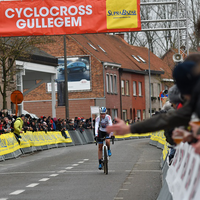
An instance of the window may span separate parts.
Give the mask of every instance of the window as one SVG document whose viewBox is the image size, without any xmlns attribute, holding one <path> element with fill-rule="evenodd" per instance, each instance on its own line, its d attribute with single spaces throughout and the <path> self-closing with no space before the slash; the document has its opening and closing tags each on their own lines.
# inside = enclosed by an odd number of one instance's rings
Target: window
<svg viewBox="0 0 200 200">
<path fill-rule="evenodd" d="M 114 75 L 114 93 L 117 94 L 117 77 L 118 76 Z"/>
<path fill-rule="evenodd" d="M 94 49 L 96 52 L 97 50 L 92 44 L 88 42 L 88 45 Z"/>
<path fill-rule="evenodd" d="M 153 95 L 154 93 L 153 87 L 153 83 L 151 83 L 151 97 L 155 96 Z"/>
<path fill-rule="evenodd" d="M 139 95 L 140 96 L 142 96 L 142 83 L 140 82 L 138 82 Z"/>
<path fill-rule="evenodd" d="M 136 96 L 136 81 L 133 81 L 133 96 Z"/>
<path fill-rule="evenodd" d="M 106 74 L 106 81 L 107 93 L 111 92 L 110 91 L 110 87 L 109 74 Z"/>
<path fill-rule="evenodd" d="M 113 93 L 113 75 L 110 75 L 110 92 Z"/>
<path fill-rule="evenodd" d="M 100 45 L 97 45 L 105 54 L 106 52 Z"/>
<path fill-rule="evenodd" d="M 161 90 L 160 84 L 158 82 L 158 97 L 159 97 Z"/>
<path fill-rule="evenodd" d="M 121 83 L 121 94 L 124 95 L 125 95 L 124 80 L 122 80 Z"/>
<path fill-rule="evenodd" d="M 146 63 L 146 62 L 142 57 L 138 55 L 137 57 L 144 63 Z"/>
<path fill-rule="evenodd" d="M 129 81 L 126 81 L 126 95 L 129 95 Z"/>
<path fill-rule="evenodd" d="M 127 119 L 127 110 L 122 110 L 122 118 L 125 122 Z"/>
<path fill-rule="evenodd" d="M 141 121 L 141 110 L 137 110 L 137 115 L 138 121 Z"/>
<path fill-rule="evenodd" d="M 139 58 L 133 55 L 132 56 L 133 58 L 140 63 L 141 62 Z"/>
<path fill-rule="evenodd" d="M 112 109 L 112 111 L 111 115 L 112 119 L 116 118 L 118 115 L 118 110 L 116 109 Z"/>
<path fill-rule="evenodd" d="M 146 119 L 145 109 L 144 111 L 143 109 L 143 120 Z"/>
</svg>

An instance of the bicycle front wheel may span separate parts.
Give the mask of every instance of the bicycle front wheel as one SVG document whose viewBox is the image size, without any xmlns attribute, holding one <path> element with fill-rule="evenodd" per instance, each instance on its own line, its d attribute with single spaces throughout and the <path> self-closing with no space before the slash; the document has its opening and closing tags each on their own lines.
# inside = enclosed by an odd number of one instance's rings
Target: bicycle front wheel
<svg viewBox="0 0 200 200">
<path fill-rule="evenodd" d="M 108 174 L 108 161 L 107 152 L 107 148 L 108 147 L 104 146 L 104 173 L 107 174 Z"/>
</svg>

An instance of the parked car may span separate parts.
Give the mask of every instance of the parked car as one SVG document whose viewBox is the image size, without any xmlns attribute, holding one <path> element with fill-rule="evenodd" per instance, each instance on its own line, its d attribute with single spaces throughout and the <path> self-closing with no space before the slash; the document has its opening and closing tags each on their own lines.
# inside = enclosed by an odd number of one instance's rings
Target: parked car
<svg viewBox="0 0 200 200">
<path fill-rule="evenodd" d="M 86 69 L 86 64 L 85 63 L 80 61 L 75 61 L 77 62 L 72 62 L 67 65 L 67 73 L 74 72 L 78 71 L 85 72 L 87 68 Z"/>
</svg>

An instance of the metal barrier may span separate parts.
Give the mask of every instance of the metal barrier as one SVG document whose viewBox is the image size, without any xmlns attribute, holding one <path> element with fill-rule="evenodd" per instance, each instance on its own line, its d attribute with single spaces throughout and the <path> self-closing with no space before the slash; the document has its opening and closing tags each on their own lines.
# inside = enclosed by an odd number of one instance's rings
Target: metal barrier
<svg viewBox="0 0 200 200">
<path fill-rule="evenodd" d="M 4 155 L 0 156 L 0 161 L 3 161 L 9 159 L 15 158 L 21 155 L 22 154 L 27 154 L 32 153 L 36 151 L 41 151 L 50 149 L 55 148 L 65 147 L 70 146 L 78 145 L 82 145 L 94 143 L 94 134 L 93 129 L 86 129 L 82 132 L 81 132 L 78 130 L 76 130 L 68 131 L 69 134 L 72 142 L 68 143 L 58 143 L 56 142 L 55 144 L 53 143 L 46 145 L 40 145 L 42 146 L 36 145 L 35 146 L 23 147 L 19 146 L 20 149 L 13 151 L 15 152 L 8 153 Z M 134 136 L 130 135 L 130 136 L 123 138 L 124 137 L 119 137 L 114 140 L 136 139 L 139 138 L 141 137 L 137 136 Z M 144 137 L 150 137 L 148 136 L 141 136 L 142 139 Z M 32 138 L 31 141 L 35 139 L 33 138 Z M 39 132 L 38 134 L 40 134 Z M 46 135 L 45 136 L 46 138 Z M 48 138 L 47 139 L 48 141 Z M 38 142 L 38 139 L 37 140 Z M 32 146 L 32 143 L 31 144 Z"/>
<path fill-rule="evenodd" d="M 72 140 L 74 145 L 83 145 L 83 141 L 82 141 L 80 136 L 78 132 L 74 130 L 72 131 L 68 131 Z"/>
<path fill-rule="evenodd" d="M 84 136 L 88 144 L 89 143 L 94 143 L 94 137 L 93 130 L 89 129 L 85 129 L 83 133 Z"/>
</svg>

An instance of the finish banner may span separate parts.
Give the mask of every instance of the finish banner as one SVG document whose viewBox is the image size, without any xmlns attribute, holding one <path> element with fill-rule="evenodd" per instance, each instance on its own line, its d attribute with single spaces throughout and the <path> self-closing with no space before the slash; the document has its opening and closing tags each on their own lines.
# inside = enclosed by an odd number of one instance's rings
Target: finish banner
<svg viewBox="0 0 200 200">
<path fill-rule="evenodd" d="M 21 36 L 46 35 L 78 34 L 108 32 L 120 32 L 137 31 L 141 30 L 140 9 L 140 0 L 74 0 L 25 0 L 19 1 L 0 1 L 0 37 Z"/>
</svg>

